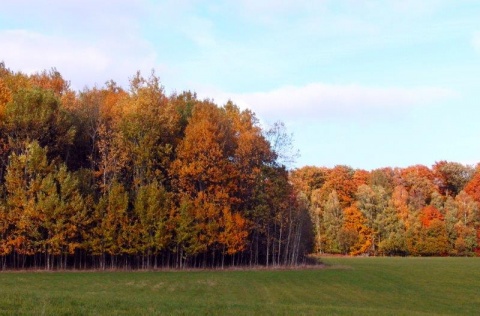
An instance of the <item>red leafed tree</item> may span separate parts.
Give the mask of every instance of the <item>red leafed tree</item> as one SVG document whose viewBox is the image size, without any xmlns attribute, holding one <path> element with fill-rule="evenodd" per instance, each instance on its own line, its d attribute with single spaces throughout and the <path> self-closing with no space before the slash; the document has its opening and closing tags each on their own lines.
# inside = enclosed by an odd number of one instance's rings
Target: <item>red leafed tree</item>
<svg viewBox="0 0 480 316">
<path fill-rule="evenodd" d="M 329 194 L 334 190 L 335 190 L 338 196 L 338 200 L 343 208 L 347 207 L 352 204 L 357 188 L 356 184 L 353 178 L 355 172 L 352 168 L 345 166 L 340 165 L 334 167 L 328 175 L 325 183 L 322 188 L 324 200 L 327 200 Z"/>
<path fill-rule="evenodd" d="M 480 172 L 477 172 L 473 177 L 467 184 L 465 187 L 465 191 L 478 203 L 480 203 Z"/>
<path fill-rule="evenodd" d="M 431 224 L 434 219 L 436 219 L 442 221 L 444 220 L 444 217 L 436 207 L 429 205 L 422 209 L 420 216 L 420 221 L 421 219 L 422 226 L 428 228 Z"/>
</svg>

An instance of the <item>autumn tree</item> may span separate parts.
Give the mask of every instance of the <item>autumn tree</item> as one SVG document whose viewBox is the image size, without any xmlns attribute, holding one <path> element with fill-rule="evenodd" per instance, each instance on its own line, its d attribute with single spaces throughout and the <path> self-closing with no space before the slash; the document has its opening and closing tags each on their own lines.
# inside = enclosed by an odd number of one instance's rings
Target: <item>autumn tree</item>
<svg viewBox="0 0 480 316">
<path fill-rule="evenodd" d="M 343 210 L 345 211 L 343 215 L 344 221 L 343 226 L 339 233 L 339 242 L 344 253 L 355 255 L 366 253 L 370 250 L 372 241 L 372 236 L 371 238 L 372 231 L 366 224 L 367 220 L 356 206 L 351 206 Z"/>
<path fill-rule="evenodd" d="M 5 177 L 6 199 L 5 216 L 9 224 L 9 231 L 6 239 L 2 241 L 4 244 L 3 248 L 8 248 L 7 253 L 14 253 L 14 259 L 18 259 L 18 256 L 33 255 L 42 252 L 44 238 L 42 229 L 45 219 L 45 213 L 41 201 L 43 179 L 50 175 L 54 170 L 54 166 L 48 163 L 45 150 L 36 142 L 26 144 L 26 150 L 21 154 L 11 153 Z M 14 265 L 19 264 L 16 261 Z"/>
<path fill-rule="evenodd" d="M 191 118 L 185 132 L 185 137 L 178 147 L 177 157 L 172 166 L 172 172 L 178 175 L 176 182 L 179 192 L 189 197 L 195 210 L 195 220 L 200 230 L 199 238 L 207 249 L 212 250 L 212 256 L 226 244 L 220 244 L 220 234 L 225 230 L 225 226 L 219 225 L 227 223 L 227 218 L 231 217 L 232 206 L 236 201 L 235 192 L 237 188 L 236 181 L 238 173 L 232 161 L 235 153 L 236 145 L 233 133 L 232 123 L 228 118 L 225 109 L 219 108 L 208 102 L 195 107 Z M 237 243 L 241 250 L 244 237 L 242 241 Z"/>
<path fill-rule="evenodd" d="M 138 252 L 142 254 L 142 267 L 146 268 L 157 267 L 156 259 L 159 253 L 168 247 L 172 238 L 172 229 L 171 225 L 172 219 L 170 215 L 174 207 L 172 194 L 166 191 L 166 189 L 154 180 L 152 183 L 140 187 L 137 191 L 134 203 L 134 210 L 135 218 L 139 221 L 136 226 L 139 243 L 137 247 Z"/>
<path fill-rule="evenodd" d="M 312 192 L 316 190 L 321 189 L 325 182 L 329 171 L 327 168 L 323 168 L 312 166 L 305 166 L 298 169 L 292 170 L 290 174 L 290 178 L 292 182 L 298 189 L 306 194 L 307 198 L 311 200 Z"/>
<path fill-rule="evenodd" d="M 368 178 L 367 183 L 371 186 L 375 186 L 382 187 L 390 194 L 392 189 L 395 187 L 394 179 L 395 177 L 395 173 L 393 169 L 391 168 L 383 168 L 379 169 L 376 169 L 371 171 Z"/>
<path fill-rule="evenodd" d="M 110 267 L 115 267 L 120 255 L 129 254 L 134 248 L 132 243 L 134 236 L 135 222 L 131 221 L 129 217 L 128 202 L 128 196 L 123 185 L 117 182 L 113 182 L 109 190 L 99 200 L 95 206 L 94 215 L 94 220 L 95 224 L 89 239 L 90 248 L 93 254 L 99 257 L 99 264 L 100 268 L 105 269 L 110 261 Z"/>
<path fill-rule="evenodd" d="M 140 186 L 149 184 L 154 180 L 166 186 L 168 178 L 168 173 L 176 144 L 176 137 L 178 133 L 178 121 L 180 117 L 178 111 L 165 95 L 159 79 L 154 73 L 147 80 L 138 73 L 135 77 L 131 79 L 129 96 L 123 100 L 121 117 L 118 125 L 121 149 L 126 153 L 125 163 L 126 171 L 125 177 L 136 192 Z"/>
<path fill-rule="evenodd" d="M 43 147 L 48 146 L 49 150 L 49 158 L 60 157 L 64 160 L 68 159 L 68 149 L 72 142 L 75 135 L 75 130 L 72 126 L 71 120 L 67 113 L 61 107 L 59 101 L 51 91 L 36 89 L 21 89 L 12 95 L 12 100 L 6 104 L 5 108 L 4 127 L 5 132 L 4 136 L 8 139 L 9 148 L 18 154 L 22 154 L 26 148 L 26 144 L 32 141 L 36 141 Z"/>
<path fill-rule="evenodd" d="M 323 218 L 323 224 L 325 236 L 322 240 L 325 244 L 324 248 L 326 252 L 340 253 L 342 249 L 339 240 L 339 234 L 343 225 L 343 213 L 339 199 L 336 190 L 333 190 L 328 197 L 327 201 L 324 205 Z"/>
<path fill-rule="evenodd" d="M 382 212 L 378 214 L 376 221 L 376 225 L 378 228 L 378 249 L 380 253 L 388 255 L 404 255 L 408 253 L 405 236 L 406 234 L 406 226 L 404 222 L 401 218 L 397 210 L 393 205 L 392 200 L 390 200 L 388 204 Z"/>
<path fill-rule="evenodd" d="M 480 171 L 477 171 L 472 178 L 466 185 L 465 188 L 465 192 L 471 196 L 477 203 L 480 203 Z"/>
<path fill-rule="evenodd" d="M 371 187 L 363 183 L 358 189 L 356 195 L 357 204 L 358 209 L 365 217 L 366 224 L 371 231 L 370 237 L 372 238 L 370 243 L 372 252 L 376 254 L 378 243 L 381 243 L 381 233 L 382 227 L 379 222 L 378 218 L 388 206 L 389 196 L 383 187 L 379 186 L 375 186 Z"/>
<path fill-rule="evenodd" d="M 348 207 L 354 200 L 357 189 L 356 183 L 353 179 L 355 172 L 351 167 L 339 165 L 334 167 L 329 173 L 325 183 L 322 189 L 324 196 L 328 196 L 334 189 L 336 192 L 340 203 L 343 208 Z"/>
<path fill-rule="evenodd" d="M 84 225 L 87 216 L 82 197 L 78 189 L 78 182 L 74 175 L 68 172 L 65 165 L 57 165 L 47 162 L 47 150 L 39 146 L 38 142 L 28 143 L 25 153 L 20 155 L 12 153 L 6 176 L 6 187 L 7 195 L 4 215 L 10 224 L 8 236 L 3 242 L 7 255 L 13 251 L 21 255 L 34 255 L 43 254 L 44 258 L 37 258 L 41 263 L 43 259 L 47 270 L 53 266 L 53 259 L 57 259 L 57 265 L 65 268 L 67 255 L 72 255 L 81 244 L 81 230 Z"/>
<path fill-rule="evenodd" d="M 415 226 L 411 226 L 407 232 L 407 245 L 410 252 L 414 254 L 431 256 L 434 255 L 446 255 L 448 252 L 448 240 L 444 217 L 435 206 L 428 205 L 421 209 L 418 216 L 418 221 Z"/>
<path fill-rule="evenodd" d="M 408 201 L 410 210 L 414 212 L 429 204 L 430 202 L 431 194 L 438 189 L 434 182 L 434 175 L 432 171 L 427 167 L 422 165 L 416 165 L 401 170 L 401 176 L 403 184 L 409 194 L 409 199 Z"/>
<path fill-rule="evenodd" d="M 61 73 L 55 68 L 53 68 L 48 71 L 44 70 L 33 74 L 29 76 L 29 81 L 31 82 L 31 86 L 34 87 L 53 92 L 56 97 L 60 98 L 68 93 L 69 89 L 70 83 L 62 77 Z"/>
<path fill-rule="evenodd" d="M 433 171 L 435 176 L 435 180 L 441 191 L 444 195 L 451 195 L 455 197 L 458 193 L 463 190 L 466 184 L 470 181 L 474 174 L 474 170 L 472 167 L 463 165 L 459 163 L 442 161 L 436 163 L 433 167 Z"/>
<path fill-rule="evenodd" d="M 462 190 L 454 199 L 450 197 L 447 200 L 445 204 L 445 222 L 449 244 L 449 250 L 452 255 L 473 255 L 478 243 L 476 226 L 478 225 L 479 207 L 477 203 L 467 194 Z"/>
</svg>

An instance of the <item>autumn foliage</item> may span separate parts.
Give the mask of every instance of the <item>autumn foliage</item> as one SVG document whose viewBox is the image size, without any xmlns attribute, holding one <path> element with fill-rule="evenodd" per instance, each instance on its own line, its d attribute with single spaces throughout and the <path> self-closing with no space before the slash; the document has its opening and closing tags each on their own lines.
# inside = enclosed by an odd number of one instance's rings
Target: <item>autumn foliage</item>
<svg viewBox="0 0 480 316">
<path fill-rule="evenodd" d="M 268 137 L 283 137 L 281 129 L 262 130 L 253 112 L 239 109 L 232 101 L 220 107 L 209 100 L 199 100 L 194 93 L 188 92 L 166 96 L 157 76 L 143 77 L 139 72 L 131 79 L 128 91 L 109 80 L 104 87 L 72 91 L 68 82 L 54 69 L 31 75 L 10 71 L 2 62 L 0 66 L 0 257 L 2 268 L 101 268 L 212 267 L 228 265 L 291 265 L 302 261 L 311 250 L 311 224 L 307 205 L 289 181 L 287 169 L 276 159 L 283 155 L 281 147 L 273 147 Z"/>
<path fill-rule="evenodd" d="M 111 81 L 102 86 L 72 92 L 67 81 L 54 69 L 31 75 L 13 72 L 0 62 L 0 264 L 2 268 L 74 268 L 79 269 L 183 267 L 216 267 L 228 265 L 293 265 L 304 261 L 309 252 L 357 255 L 443 255 L 467 256 L 480 254 L 480 170 L 457 163 L 441 161 L 430 167 L 419 165 L 403 168 L 384 168 L 370 171 L 358 170 L 342 165 L 331 168 L 309 166 L 289 171 L 281 162 L 289 163 L 295 155 L 283 124 L 275 124 L 272 129 L 263 130 L 253 112 L 240 109 L 230 101 L 220 107 L 209 99 L 201 100 L 190 91 L 167 96 L 154 72 L 148 79 L 138 73 L 131 78 L 128 90 Z"/>
<path fill-rule="evenodd" d="M 338 253 L 354 255 L 411 255 L 428 256 L 439 255 L 468 256 L 480 253 L 480 201 L 479 197 L 480 173 L 472 167 L 452 162 L 440 161 L 431 168 L 420 165 L 403 168 L 384 168 L 371 171 L 353 170 L 343 166 L 338 166 L 331 169 L 311 167 L 306 167 L 295 170 L 291 173 L 291 178 L 296 187 L 310 198 L 310 212 L 315 231 L 315 251 L 322 253 Z"/>
</svg>

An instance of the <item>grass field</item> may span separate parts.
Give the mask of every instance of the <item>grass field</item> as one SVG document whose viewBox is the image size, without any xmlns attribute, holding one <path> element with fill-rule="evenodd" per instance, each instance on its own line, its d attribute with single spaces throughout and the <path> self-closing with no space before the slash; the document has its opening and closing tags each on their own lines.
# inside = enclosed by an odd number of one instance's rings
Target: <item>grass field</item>
<svg viewBox="0 0 480 316">
<path fill-rule="evenodd" d="M 322 260 L 327 266 L 322 269 L 284 270 L 187 271 L 145 272 L 0 272 L 0 315 L 32 314 L 37 315 L 108 315 L 195 314 L 275 315 L 290 314 L 294 315 L 335 314 L 358 315 L 409 315 L 444 314 L 471 315 L 480 314 L 480 259 L 474 258 L 327 258 Z"/>
</svg>

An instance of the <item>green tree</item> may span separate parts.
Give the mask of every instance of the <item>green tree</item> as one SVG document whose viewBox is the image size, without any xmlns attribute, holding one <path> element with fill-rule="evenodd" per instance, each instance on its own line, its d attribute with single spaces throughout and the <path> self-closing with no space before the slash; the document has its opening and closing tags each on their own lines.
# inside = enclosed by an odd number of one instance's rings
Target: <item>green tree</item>
<svg viewBox="0 0 480 316">
<path fill-rule="evenodd" d="M 372 231 L 371 238 L 371 252 L 376 253 L 378 244 L 381 242 L 382 232 L 381 222 L 377 219 L 383 211 L 388 207 L 389 196 L 383 187 L 379 186 L 375 186 L 371 187 L 367 185 L 361 185 L 358 189 L 356 195 L 357 206 L 361 213 L 365 216 L 366 224 Z"/>
<path fill-rule="evenodd" d="M 48 90 L 36 89 L 22 89 L 13 94 L 12 101 L 7 103 L 5 107 L 5 116 L 4 121 L 5 131 L 5 135 L 8 139 L 10 148 L 17 154 L 23 154 L 27 144 L 33 141 L 37 141 L 41 147 L 49 147 L 49 158 L 56 157 L 61 157 L 64 161 L 68 159 L 69 152 L 69 148 L 73 141 L 75 134 L 75 130 L 72 125 L 71 119 L 66 111 L 62 109 L 60 102 L 53 92 Z"/>
<path fill-rule="evenodd" d="M 134 191 L 138 190 L 140 186 L 148 184 L 155 180 L 164 185 L 168 185 L 168 170 L 173 159 L 173 152 L 176 146 L 180 116 L 174 104 L 169 102 L 158 79 L 154 74 L 147 80 L 138 73 L 131 81 L 130 96 L 124 100 L 123 111 L 119 126 L 122 142 L 122 146 L 127 154 L 126 158 L 127 179 L 131 184 Z"/>
<path fill-rule="evenodd" d="M 90 248 L 94 255 L 100 256 L 100 268 L 105 269 L 107 265 L 107 254 L 110 259 L 110 264 L 112 268 L 116 267 L 118 256 L 125 253 L 129 253 L 133 245 L 129 244 L 131 240 L 130 236 L 133 223 L 129 221 L 128 210 L 128 196 L 122 184 L 114 181 L 110 189 L 101 197 L 95 207 L 94 217 L 95 225 L 92 229 L 92 233 L 89 242 Z"/>
<path fill-rule="evenodd" d="M 155 259 L 160 252 L 167 249 L 172 237 L 171 221 L 170 214 L 174 207 L 171 194 L 166 191 L 165 188 L 154 181 L 150 184 L 142 186 L 139 189 L 135 199 L 134 208 L 135 218 L 138 218 L 138 229 L 136 233 L 140 242 L 138 251 L 144 255 L 143 266 L 147 268 L 151 266 L 152 255 Z M 157 266 L 156 261 L 153 266 Z M 145 256 L 147 260 L 145 263 Z"/>
<path fill-rule="evenodd" d="M 433 171 L 435 175 L 435 181 L 437 182 L 441 192 L 445 195 L 451 195 L 454 197 L 463 190 L 465 186 L 472 178 L 474 174 L 474 168 L 454 162 L 441 161 L 436 163 L 433 167 Z"/>
<path fill-rule="evenodd" d="M 376 225 L 378 228 L 378 248 L 381 253 L 389 255 L 404 255 L 408 252 L 405 239 L 406 231 L 405 223 L 402 220 L 392 202 L 390 201 L 388 205 L 382 212 L 378 214 L 376 221 Z"/>
<path fill-rule="evenodd" d="M 341 247 L 338 239 L 340 231 L 343 225 L 343 213 L 337 194 L 337 193 L 334 189 L 329 195 L 327 200 L 324 206 L 324 214 L 323 216 L 324 220 L 323 227 L 324 225 L 325 238 L 324 240 L 325 244 L 324 248 L 326 252 L 337 253 L 341 253 Z"/>
<path fill-rule="evenodd" d="M 48 269 L 53 266 L 55 257 L 58 259 L 58 265 L 62 268 L 66 267 L 67 256 L 75 253 L 76 249 L 80 248 L 82 244 L 82 230 L 85 229 L 88 219 L 83 199 L 78 189 L 78 181 L 72 174 L 67 171 L 65 164 L 57 167 L 42 179 L 37 197 L 37 208 L 43 220 L 40 224 L 39 228 L 44 232 L 43 241 L 44 252 L 46 257 L 46 268 Z"/>
</svg>

